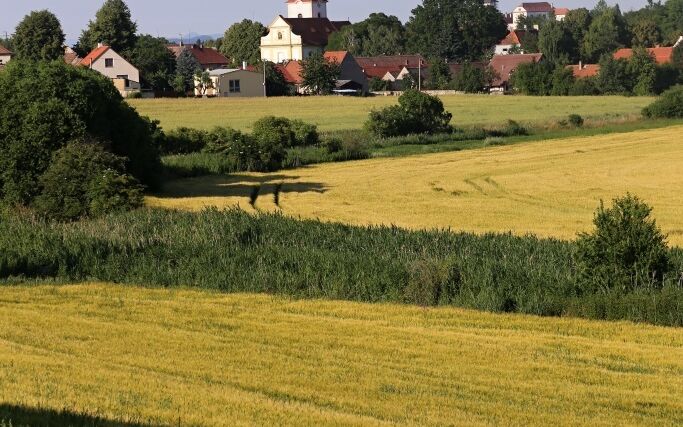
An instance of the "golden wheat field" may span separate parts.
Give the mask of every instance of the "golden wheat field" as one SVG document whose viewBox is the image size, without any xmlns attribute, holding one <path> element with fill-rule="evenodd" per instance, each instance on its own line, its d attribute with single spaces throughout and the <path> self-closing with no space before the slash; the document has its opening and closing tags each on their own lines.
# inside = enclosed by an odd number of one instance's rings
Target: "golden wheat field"
<svg viewBox="0 0 683 427">
<path fill-rule="evenodd" d="M 175 425 L 468 425 L 680 425 L 683 421 L 683 335 L 679 329 L 620 323 L 496 314 L 449 308 L 427 309 L 407 306 L 324 301 L 299 301 L 263 295 L 229 295 L 204 292 L 156 290 L 101 284 L 85 284 L 69 286 L 0 287 L 0 403 L 37 411 L 53 409 L 119 421 Z"/>
<path fill-rule="evenodd" d="M 270 174 L 242 174 L 229 177 L 207 177 L 169 182 L 163 194 L 148 198 L 148 204 L 161 207 L 196 210 L 209 206 L 223 207 L 236 206 L 251 210 L 248 201 L 253 186 L 263 185 L 256 207 L 260 210 L 281 210 L 287 215 L 356 224 L 392 224 L 413 229 L 446 227 L 479 233 L 512 231 L 518 234 L 534 233 L 538 235 L 572 239 L 578 232 L 590 229 L 593 213 L 603 198 L 606 202 L 628 192 L 638 195 L 654 207 L 654 215 L 674 245 L 683 245 L 683 125 L 665 128 L 627 133 L 544 141 L 466 151 L 397 158 L 380 158 L 363 161 L 320 165 Z M 279 209 L 273 203 L 273 188 L 283 182 Z"/>
<path fill-rule="evenodd" d="M 376 97 L 366 98 L 344 97 L 287 97 L 283 98 L 271 98 L 158 99 L 129 101 L 141 114 L 159 120 L 166 131 L 183 126 L 193 128 L 210 129 L 216 126 L 226 126 L 248 131 L 255 121 L 267 115 L 282 116 L 317 124 L 322 131 L 361 129 L 371 110 L 382 108 L 397 102 L 397 97 Z M 457 126 L 478 125 L 498 125 L 510 119 L 533 123 L 566 118 L 569 114 L 578 113 L 589 119 L 607 119 L 631 115 L 640 116 L 641 109 L 650 104 L 654 98 L 643 97 L 598 96 L 594 97 L 542 97 L 470 95 L 441 96 L 447 110 L 454 114 L 453 124 Z"/>
</svg>

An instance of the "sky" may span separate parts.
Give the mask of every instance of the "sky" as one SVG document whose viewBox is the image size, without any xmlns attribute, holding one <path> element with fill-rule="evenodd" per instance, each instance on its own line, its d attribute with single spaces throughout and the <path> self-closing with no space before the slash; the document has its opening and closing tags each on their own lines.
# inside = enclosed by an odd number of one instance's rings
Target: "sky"
<svg viewBox="0 0 683 427">
<path fill-rule="evenodd" d="M 233 23 L 246 18 L 261 21 L 267 26 L 276 15 L 286 13 L 285 0 L 199 0 L 195 2 L 184 0 L 127 0 L 134 20 L 138 23 L 140 32 L 166 37 L 177 38 L 181 34 L 220 34 Z M 104 0 L 2 0 L 0 18 L 0 35 L 4 36 L 5 32 L 11 34 L 21 19 L 32 10 L 48 9 L 57 15 L 61 22 L 68 42 L 74 42 L 102 4 Z M 331 19 L 342 20 L 349 19 L 353 22 L 364 19 L 371 12 L 382 12 L 398 16 L 404 23 L 408 18 L 413 8 L 422 2 L 418 0 L 330 0 L 328 4 L 328 14 Z M 598 0 L 557 0 L 553 3 L 559 7 L 592 7 Z M 639 8 L 646 4 L 646 0 L 623 0 L 618 2 L 623 11 Z M 510 11 L 523 0 L 502 0 L 499 8 L 503 11 Z M 612 5 L 615 0 L 608 0 Z"/>
</svg>

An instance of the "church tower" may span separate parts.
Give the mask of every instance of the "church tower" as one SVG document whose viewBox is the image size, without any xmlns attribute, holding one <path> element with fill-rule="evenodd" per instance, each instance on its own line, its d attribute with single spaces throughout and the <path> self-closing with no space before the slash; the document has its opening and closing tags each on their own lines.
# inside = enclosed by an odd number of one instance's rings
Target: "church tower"
<svg viewBox="0 0 683 427">
<path fill-rule="evenodd" d="M 327 18 L 327 4 L 328 0 L 287 0 L 288 14 L 288 18 Z"/>
</svg>

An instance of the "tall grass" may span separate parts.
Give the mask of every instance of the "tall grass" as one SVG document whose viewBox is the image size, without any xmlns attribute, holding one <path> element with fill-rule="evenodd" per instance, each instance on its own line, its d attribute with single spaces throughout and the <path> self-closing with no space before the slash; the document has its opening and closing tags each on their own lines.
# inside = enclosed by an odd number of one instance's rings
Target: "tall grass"
<svg viewBox="0 0 683 427">
<path fill-rule="evenodd" d="M 497 312 L 517 312 L 541 315 L 574 315 L 603 319 L 627 319 L 667 325 L 683 325 L 683 292 L 680 273 L 666 277 L 664 291 L 623 294 L 584 294 L 577 286 L 577 276 L 573 262 L 574 244 L 563 241 L 506 235 L 478 235 L 447 232 L 407 231 L 393 227 L 358 227 L 288 219 L 276 214 L 250 215 L 238 210 L 222 211 L 211 210 L 196 214 L 157 210 L 140 210 L 103 219 L 63 225 L 50 224 L 26 218 L 6 217 L 0 225 L 0 278 L 10 281 L 14 277 L 42 279 L 53 278 L 62 281 L 96 280 L 167 287 L 186 286 L 230 292 L 263 292 L 307 298 L 324 298 L 371 302 L 399 302 L 461 306 Z M 678 272 L 683 272 L 683 254 L 678 250 L 673 253 Z"/>
</svg>

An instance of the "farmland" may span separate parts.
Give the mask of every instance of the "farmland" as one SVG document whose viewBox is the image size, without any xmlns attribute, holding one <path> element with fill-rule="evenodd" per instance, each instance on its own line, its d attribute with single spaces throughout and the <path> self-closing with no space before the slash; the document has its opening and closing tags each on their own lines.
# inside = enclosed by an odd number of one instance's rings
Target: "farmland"
<svg viewBox="0 0 683 427">
<path fill-rule="evenodd" d="M 260 295 L 229 295 L 183 290 L 170 291 L 96 284 L 70 286 L 1 287 L 0 296 L 0 421 L 5 407 L 22 407 L 13 414 L 60 410 L 117 421 L 188 425 L 267 424 L 288 425 L 315 424 L 378 425 L 382 424 L 541 425 L 651 424 L 672 425 L 683 423 L 683 337 L 678 329 L 571 319 L 547 319 L 517 315 L 496 315 L 450 308 L 431 309 L 385 304 L 376 305 L 312 300 L 304 301 Z"/>
<path fill-rule="evenodd" d="M 518 234 L 532 233 L 572 240 L 578 231 L 587 231 L 599 201 L 632 192 L 654 206 L 654 215 L 674 245 L 683 245 L 683 218 L 681 214 L 683 178 L 679 172 L 683 157 L 683 125 L 666 128 L 597 136 L 544 141 L 460 152 L 444 153 L 393 159 L 380 158 L 357 162 L 328 164 L 270 174 L 240 174 L 228 177 L 216 176 L 174 181 L 167 184 L 164 193 L 148 198 L 148 205 L 197 211 L 208 206 L 224 207 L 237 206 L 250 210 L 249 197 L 254 187 L 262 186 L 256 205 L 257 210 L 281 210 L 287 215 L 356 224 L 390 224 L 413 229 L 449 227 L 479 233 L 512 231 Z M 274 207 L 272 194 L 275 186 L 283 182 L 279 208 Z"/>
<path fill-rule="evenodd" d="M 225 126 L 247 131 L 255 121 L 267 115 L 282 116 L 317 124 L 322 131 L 334 131 L 360 128 L 366 120 L 369 112 L 397 102 L 396 97 L 351 98 L 347 97 L 302 97 L 298 98 L 238 99 L 179 99 L 131 100 L 130 104 L 136 108 L 140 114 L 159 120 L 166 131 L 182 126 L 201 129 L 210 129 L 216 126 Z M 578 113 L 588 119 L 607 119 L 624 116 L 639 115 L 642 108 L 651 103 L 653 98 L 608 96 L 592 97 L 494 97 L 487 95 L 459 95 L 442 97 L 446 109 L 454 114 L 453 124 L 457 126 L 482 125 L 498 125 L 510 119 L 531 123 L 546 122 L 564 118 L 568 115 Z"/>
</svg>

